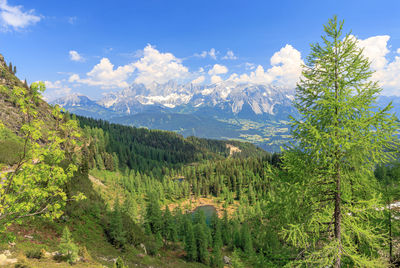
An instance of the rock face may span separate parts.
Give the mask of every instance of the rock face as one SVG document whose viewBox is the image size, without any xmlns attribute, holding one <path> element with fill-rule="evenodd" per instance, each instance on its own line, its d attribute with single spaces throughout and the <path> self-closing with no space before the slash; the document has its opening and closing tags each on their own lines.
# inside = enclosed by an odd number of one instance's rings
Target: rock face
<svg viewBox="0 0 400 268">
<path fill-rule="evenodd" d="M 292 102 L 293 98 L 293 90 L 281 88 L 274 86 L 251 84 L 240 84 L 230 81 L 224 81 L 219 83 L 208 85 L 178 84 L 175 82 L 171 81 L 164 84 L 154 83 L 150 85 L 146 86 L 142 84 L 132 84 L 129 88 L 116 92 L 109 93 L 100 100 L 95 102 L 82 95 L 76 94 L 60 98 L 51 102 L 53 104 L 58 104 L 71 111 L 81 115 L 88 115 L 85 113 L 95 111 L 102 114 L 102 118 L 106 119 L 116 115 L 133 115 L 145 112 L 153 111 L 168 112 L 181 112 L 189 114 L 198 112 L 202 114 L 207 113 L 214 115 L 217 114 L 224 115 L 225 118 L 236 116 L 247 119 L 254 117 L 265 116 L 284 117 L 288 114 L 293 112 Z"/>
<path fill-rule="evenodd" d="M 118 92 L 110 93 L 97 103 L 114 111 L 130 114 L 138 113 L 143 111 L 143 106 L 157 105 L 168 108 L 175 108 L 181 106 L 185 106 L 194 108 L 205 107 L 211 107 L 223 110 L 230 113 L 237 114 L 241 112 L 245 106 L 248 106 L 253 113 L 257 115 L 262 114 L 268 114 L 273 115 L 277 112 L 276 105 L 290 106 L 293 98 L 293 91 L 272 86 L 249 84 L 238 84 L 231 81 L 226 81 L 209 85 L 178 84 L 175 82 L 171 81 L 164 84 L 158 84 L 154 83 L 146 87 L 141 84 L 133 84 L 128 88 Z"/>
</svg>

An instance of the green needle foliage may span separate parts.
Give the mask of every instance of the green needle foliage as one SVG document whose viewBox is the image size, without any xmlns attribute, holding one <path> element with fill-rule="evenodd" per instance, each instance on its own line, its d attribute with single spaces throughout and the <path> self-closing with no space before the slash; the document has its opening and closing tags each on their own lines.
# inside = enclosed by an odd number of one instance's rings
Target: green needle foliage
<svg viewBox="0 0 400 268">
<path fill-rule="evenodd" d="M 333 17 L 324 28 L 325 34 L 322 38 L 322 44 L 317 43 L 311 46 L 311 52 L 303 69 L 302 77 L 297 87 L 295 105 L 300 114 L 300 120 L 292 119 L 292 134 L 296 144 L 284 154 L 283 166 L 291 180 L 289 185 L 293 203 L 296 208 L 293 213 L 295 220 L 282 233 L 286 240 L 300 250 L 296 260 L 289 265 L 306 265 L 314 267 L 354 267 L 378 267 L 386 265 L 378 253 L 382 247 L 384 236 L 374 220 L 382 212 L 377 209 L 382 204 L 375 191 L 376 180 L 373 173 L 376 165 L 387 162 L 393 158 L 393 150 L 398 143 L 394 134 L 398 126 L 393 115 L 389 113 L 391 104 L 382 110 L 377 109 L 375 104 L 376 98 L 381 89 L 377 82 L 370 81 L 371 73 L 369 60 L 363 56 L 362 51 L 357 45 L 357 40 L 349 34 L 342 35 L 343 23 Z"/>
<path fill-rule="evenodd" d="M 114 262 L 113 268 L 126 268 L 127 266 L 126 267 L 121 257 L 118 257 L 115 263 Z"/>
<path fill-rule="evenodd" d="M 79 250 L 77 245 L 75 244 L 74 243 L 70 232 L 67 226 L 65 226 L 63 230 L 63 231 L 59 247 L 60 249 L 60 253 L 62 253 L 66 259 L 68 263 L 75 263 L 78 258 L 78 254 Z"/>
</svg>

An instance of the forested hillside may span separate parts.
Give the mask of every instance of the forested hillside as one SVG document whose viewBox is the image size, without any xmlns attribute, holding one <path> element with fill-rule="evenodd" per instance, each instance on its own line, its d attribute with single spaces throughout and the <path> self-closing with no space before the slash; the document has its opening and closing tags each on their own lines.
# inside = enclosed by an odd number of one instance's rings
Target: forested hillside
<svg viewBox="0 0 400 268">
<path fill-rule="evenodd" d="M 45 90 L 44 83 L 23 84 L 15 76 L 15 72 L 2 61 L 2 77 L 0 88 L 0 264 L 13 267 L 186 267 L 397 267 L 400 262 L 400 234 L 399 207 L 400 193 L 398 144 L 398 120 L 390 113 L 391 105 L 376 111 L 374 104 L 380 91 L 378 84 L 370 81 L 369 60 L 363 57 L 352 38 L 342 33 L 342 24 L 334 17 L 325 27 L 324 43 L 314 45 L 297 90 L 295 105 L 301 115 L 298 120 L 292 118 L 292 135 L 296 141 L 281 154 L 270 154 L 250 144 L 236 141 L 220 141 L 181 136 L 171 132 L 129 127 L 89 118 L 75 116 L 47 104 L 40 94 Z"/>
<path fill-rule="evenodd" d="M 110 123 L 106 121 L 82 117 L 77 118 L 88 139 L 95 139 L 90 145 L 98 147 L 96 148 L 89 147 L 92 153 L 95 151 L 100 151 L 106 153 L 103 157 L 108 166 L 113 162 L 112 157 L 117 158 L 118 162 L 120 168 L 126 168 L 142 171 L 147 171 L 152 170 L 154 174 L 161 175 L 163 168 L 177 167 L 185 164 L 208 159 L 222 159 L 231 155 L 231 147 L 239 148 L 236 153 L 232 153 L 232 157 L 263 156 L 266 152 L 249 143 L 233 141 L 223 141 L 197 138 L 193 137 L 184 138 L 180 135 L 173 132 L 154 130 L 149 130 L 142 128 L 129 127 Z M 102 155 L 98 155 L 94 158 L 99 159 Z"/>
</svg>

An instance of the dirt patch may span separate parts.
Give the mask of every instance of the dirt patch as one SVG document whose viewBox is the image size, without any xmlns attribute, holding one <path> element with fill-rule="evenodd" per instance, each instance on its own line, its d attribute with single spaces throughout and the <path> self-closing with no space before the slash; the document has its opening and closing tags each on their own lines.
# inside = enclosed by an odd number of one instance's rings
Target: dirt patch
<svg viewBox="0 0 400 268">
<path fill-rule="evenodd" d="M 189 212 L 193 212 L 197 207 L 202 206 L 210 205 L 215 207 L 219 218 L 222 218 L 225 210 L 223 206 L 224 202 L 220 202 L 220 201 L 214 198 L 208 197 L 202 197 L 196 198 L 193 196 L 190 198 L 185 200 L 178 203 L 173 203 L 168 205 L 168 207 L 172 212 L 176 207 L 180 206 L 183 211 L 183 212 L 187 213 Z M 237 209 L 239 205 L 239 201 L 234 201 L 234 203 L 230 205 L 226 208 L 229 217 L 233 217 L 232 216 Z"/>
<path fill-rule="evenodd" d="M 230 151 L 230 156 L 231 156 L 236 153 L 240 153 L 241 151 L 241 149 L 231 144 L 226 144 L 226 149 L 227 147 Z"/>
<path fill-rule="evenodd" d="M 89 178 L 91 182 L 95 185 L 102 187 L 106 187 L 100 180 L 91 175 L 89 175 Z"/>
</svg>

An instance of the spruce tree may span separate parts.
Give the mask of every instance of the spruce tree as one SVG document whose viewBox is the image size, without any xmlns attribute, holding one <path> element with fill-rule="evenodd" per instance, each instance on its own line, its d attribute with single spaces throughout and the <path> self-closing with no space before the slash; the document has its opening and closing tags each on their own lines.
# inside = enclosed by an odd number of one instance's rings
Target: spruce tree
<svg viewBox="0 0 400 268">
<path fill-rule="evenodd" d="M 250 254 L 253 252 L 253 248 L 251 234 L 249 228 L 249 227 L 246 223 L 242 225 L 241 230 L 241 246 L 244 252 L 249 255 Z"/>
<path fill-rule="evenodd" d="M 219 226 L 218 224 L 213 238 L 213 244 L 212 259 L 211 257 L 212 262 L 212 266 L 218 268 L 223 267 L 223 262 L 221 253 L 222 243 L 221 231 Z"/>
<path fill-rule="evenodd" d="M 173 224 L 174 226 L 173 218 L 171 214 L 168 206 L 166 206 L 164 212 L 163 217 L 163 221 L 162 234 L 164 238 L 164 239 L 172 241 L 173 240 L 172 235 L 173 237 Z"/>
<path fill-rule="evenodd" d="M 197 260 L 197 249 L 192 222 L 191 220 L 186 217 L 185 220 L 185 227 L 186 231 L 185 240 L 185 249 L 187 257 L 189 261 L 193 261 Z"/>
<path fill-rule="evenodd" d="M 203 224 L 199 223 L 197 223 L 194 228 L 194 232 L 195 236 L 197 251 L 197 257 L 198 261 L 203 263 L 207 265 L 209 261 L 208 246 L 208 239 L 206 231 Z"/>
<path fill-rule="evenodd" d="M 397 127 L 394 116 L 390 114 L 391 104 L 381 110 L 376 107 L 376 98 L 381 89 L 377 83 L 370 80 L 371 74 L 370 63 L 359 48 L 356 39 L 349 34 L 343 35 L 343 23 L 333 17 L 324 28 L 325 34 L 322 38 L 322 44 L 317 43 L 311 46 L 311 53 L 306 64 L 303 68 L 302 76 L 297 86 L 295 105 L 300 115 L 298 119 L 292 118 L 292 135 L 295 141 L 291 148 L 285 152 L 283 159 L 283 167 L 291 178 L 288 188 L 291 195 L 293 204 L 297 207 L 293 212 L 297 221 L 288 225 L 282 233 L 287 240 L 298 248 L 301 263 L 317 267 L 337 267 L 345 266 L 369 267 L 384 266 L 384 261 L 378 258 L 383 237 L 374 221 L 380 201 L 375 196 L 373 169 L 378 164 L 389 160 L 394 156 L 391 152 L 397 141 L 394 135 Z"/>
<path fill-rule="evenodd" d="M 231 242 L 231 236 L 230 227 L 227 210 L 224 210 L 224 212 L 222 222 L 222 240 L 224 245 L 229 245 Z"/>
<path fill-rule="evenodd" d="M 157 234 L 158 232 L 162 232 L 162 227 L 163 223 L 162 218 L 162 214 L 158 200 L 158 196 L 154 193 L 150 193 L 152 194 L 149 194 L 149 201 L 146 210 L 146 219 L 145 217 L 146 222 L 150 225 L 150 228 L 153 234 Z"/>
<path fill-rule="evenodd" d="M 65 226 L 61 237 L 59 248 L 61 254 L 63 254 L 66 259 L 68 263 L 73 263 L 78 259 L 78 255 L 79 249 L 73 240 L 70 232 L 67 226 Z"/>
<path fill-rule="evenodd" d="M 109 229 L 109 235 L 112 243 L 117 247 L 122 247 L 125 245 L 126 241 L 126 233 L 123 226 L 123 222 L 122 218 L 120 205 L 119 203 L 119 199 L 117 198 L 114 203 L 114 208 L 112 213 L 111 214 L 110 224 Z"/>
</svg>

